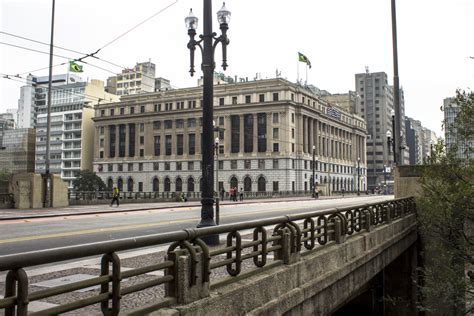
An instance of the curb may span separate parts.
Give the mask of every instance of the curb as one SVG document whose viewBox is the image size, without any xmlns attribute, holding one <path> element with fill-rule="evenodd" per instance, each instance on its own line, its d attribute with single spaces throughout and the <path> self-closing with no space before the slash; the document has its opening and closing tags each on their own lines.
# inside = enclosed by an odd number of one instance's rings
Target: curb
<svg viewBox="0 0 474 316">
<path fill-rule="evenodd" d="M 202 205 L 200 204 L 185 204 L 187 205 L 166 206 L 162 206 L 141 208 L 128 210 L 123 209 L 107 210 L 93 211 L 89 212 L 75 213 L 70 212 L 66 213 L 50 214 L 28 215 L 21 216 L 0 217 L 0 221 L 17 220 L 28 219 L 45 218 L 49 218 L 69 216 L 80 216 L 91 215 L 106 214 L 115 213 L 134 212 L 150 210 L 156 210 L 174 208 L 178 208 L 197 207 Z M 315 198 L 301 198 L 299 199 L 277 200 L 266 200 L 262 201 L 256 200 L 251 200 L 251 202 L 239 203 L 231 203 L 219 204 L 222 205 L 228 205 L 251 204 L 264 203 L 287 202 L 303 201 L 318 200 L 330 200 L 326 198 L 313 199 Z M 353 196 L 347 196 L 343 198 L 349 198 Z M 344 197 L 337 197 L 342 198 Z"/>
</svg>

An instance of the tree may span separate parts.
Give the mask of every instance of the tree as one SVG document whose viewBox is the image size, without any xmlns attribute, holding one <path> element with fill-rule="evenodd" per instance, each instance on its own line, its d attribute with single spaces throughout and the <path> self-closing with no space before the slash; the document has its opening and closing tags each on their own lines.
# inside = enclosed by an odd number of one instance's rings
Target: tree
<svg viewBox="0 0 474 316">
<path fill-rule="evenodd" d="M 80 171 L 78 176 L 73 182 L 73 187 L 78 191 L 103 191 L 107 188 L 105 184 L 99 176 L 97 176 L 95 172 L 89 171 Z"/>
<path fill-rule="evenodd" d="M 472 155 L 458 155 L 457 150 L 472 142 L 474 138 L 474 94 L 458 91 L 454 101 L 459 109 L 454 125 L 444 127 L 456 130 L 456 145 L 447 149 L 443 141 L 438 142 L 435 146 L 423 169 L 421 182 L 422 188 L 421 196 L 418 200 L 418 215 L 421 235 L 424 248 L 422 253 L 425 260 L 424 266 L 421 270 L 424 281 L 421 287 L 421 293 L 424 298 L 421 308 L 439 315 L 460 315 L 469 314 L 474 311 L 472 304 L 474 297 L 474 290 L 469 271 L 473 270 L 473 254 L 474 236 L 472 230 L 474 219 L 474 160 Z"/>
</svg>

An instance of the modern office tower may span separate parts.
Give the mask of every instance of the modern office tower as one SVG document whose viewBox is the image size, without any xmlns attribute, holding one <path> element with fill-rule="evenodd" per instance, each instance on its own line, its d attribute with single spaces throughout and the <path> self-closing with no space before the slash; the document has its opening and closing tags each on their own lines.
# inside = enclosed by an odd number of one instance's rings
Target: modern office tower
<svg viewBox="0 0 474 316">
<path fill-rule="evenodd" d="M 50 172 L 60 174 L 62 179 L 68 182 L 70 187 L 80 170 L 92 170 L 94 131 L 92 118 L 94 114 L 94 107 L 98 104 L 118 100 L 118 97 L 105 92 L 103 82 L 98 80 L 91 80 L 91 82 L 77 82 L 54 86 L 52 97 L 50 145 Z M 39 173 L 45 173 L 47 118 L 47 108 L 45 104 L 38 107 L 37 113 L 36 142 L 36 152 L 35 171 Z"/>
<path fill-rule="evenodd" d="M 447 150 L 451 150 L 455 144 L 457 147 L 457 157 L 461 159 L 469 159 L 474 157 L 474 153 L 471 148 L 474 148 L 474 139 L 468 140 L 461 140 L 458 135 L 456 126 L 455 119 L 460 109 L 456 103 L 454 98 L 447 98 L 443 100 L 444 118 L 445 134 L 446 146 Z M 467 149 L 471 149 L 470 151 Z"/>
<path fill-rule="evenodd" d="M 407 117 L 406 118 L 405 124 L 407 144 L 409 149 L 409 165 L 416 165 L 423 164 L 424 152 L 424 138 L 423 127 L 420 121 Z"/>
<path fill-rule="evenodd" d="M 254 192 L 309 191 L 313 182 L 312 175 L 313 146 L 315 146 L 315 182 L 332 191 L 366 189 L 365 145 L 366 129 L 364 120 L 358 116 L 333 107 L 303 86 L 279 78 L 235 83 L 222 83 L 214 86 L 214 113 L 217 130 L 219 159 L 215 166 L 219 171 L 218 188 L 228 191 L 231 186 Z M 123 191 L 172 192 L 198 192 L 201 179 L 202 86 L 137 95 L 123 96 L 121 102 L 97 105 L 95 119 L 94 169 L 109 187 L 116 185 Z"/>
<path fill-rule="evenodd" d="M 2 137 L 0 141 L 0 170 L 9 172 L 10 173 L 34 172 L 35 160 L 35 129 L 7 129 L 2 131 Z"/>
<path fill-rule="evenodd" d="M 137 94 L 149 92 L 155 92 L 155 64 L 149 61 L 148 62 L 138 63 L 133 68 L 125 69 L 119 74 L 108 78 L 105 90 L 109 93 L 120 96 Z"/>
<path fill-rule="evenodd" d="M 355 74 L 355 80 L 356 92 L 359 97 L 356 106 L 356 114 L 360 115 L 366 120 L 367 126 L 367 166 L 368 186 L 370 190 L 383 185 L 386 176 L 384 166 L 391 166 L 394 162 L 392 149 L 387 142 L 387 131 L 391 131 L 393 139 L 392 109 L 394 109 L 393 102 L 393 87 L 388 85 L 387 74 L 383 72 L 370 73 L 367 68 L 366 73 Z M 405 126 L 404 95 L 402 90 L 400 90 L 401 124 L 401 133 L 403 138 L 402 149 L 403 154 L 401 158 L 405 165 L 409 163 L 409 155 L 407 145 L 405 139 Z"/>
</svg>

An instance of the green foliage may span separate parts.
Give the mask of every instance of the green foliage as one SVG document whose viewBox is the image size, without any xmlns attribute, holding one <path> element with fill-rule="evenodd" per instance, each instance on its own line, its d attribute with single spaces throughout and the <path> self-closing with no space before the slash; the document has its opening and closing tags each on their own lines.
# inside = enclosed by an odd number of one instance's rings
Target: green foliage
<svg viewBox="0 0 474 316">
<path fill-rule="evenodd" d="M 474 299 L 474 290 L 472 282 L 465 272 L 474 269 L 473 263 L 474 227 L 474 158 L 461 159 L 455 154 L 456 147 L 446 153 L 444 142 L 440 141 L 434 148 L 423 169 L 421 182 L 422 186 L 422 193 L 418 201 L 418 213 L 420 229 L 424 247 L 425 266 L 422 270 L 425 282 L 421 289 L 421 293 L 426 299 L 422 308 L 438 314 L 446 313 L 456 315 L 468 314 L 473 312 L 469 306 Z M 455 126 L 458 132 L 460 143 L 474 139 L 474 115 L 473 111 L 474 101 L 474 94 L 457 91 L 456 102 L 460 108 Z"/>
<path fill-rule="evenodd" d="M 73 187 L 78 191 L 102 191 L 106 190 L 106 186 L 105 184 L 99 176 L 97 176 L 95 172 L 89 171 L 81 171 L 78 176 L 73 182 Z"/>
<path fill-rule="evenodd" d="M 6 182 L 10 180 L 11 174 L 10 172 L 4 169 L 5 170 L 0 170 L 0 182 Z"/>
</svg>

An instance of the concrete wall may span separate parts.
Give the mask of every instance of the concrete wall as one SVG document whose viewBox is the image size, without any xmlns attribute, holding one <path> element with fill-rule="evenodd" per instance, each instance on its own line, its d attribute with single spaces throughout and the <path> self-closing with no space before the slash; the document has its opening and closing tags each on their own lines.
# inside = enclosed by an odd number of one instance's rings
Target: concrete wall
<svg viewBox="0 0 474 316">
<path fill-rule="evenodd" d="M 40 174 L 28 173 L 20 174 L 13 175 L 12 179 L 11 188 L 14 198 L 15 203 L 14 207 L 18 209 L 39 208 L 43 206 L 42 202 L 43 196 L 43 183 L 42 178 Z"/>
<path fill-rule="evenodd" d="M 157 311 L 153 315 L 312 315 L 329 315 L 346 302 L 376 275 L 415 243 L 417 239 L 416 224 L 416 216 L 412 214 L 389 224 L 379 227 L 370 232 L 363 233 L 349 238 L 343 243 L 323 247 L 302 255 L 301 259 L 292 264 L 264 268 L 257 273 L 235 277 L 231 283 L 224 281 L 220 284 L 215 284 L 211 289 L 210 296 L 191 303 Z"/>
<path fill-rule="evenodd" d="M 421 186 L 419 182 L 423 166 L 411 166 L 397 166 L 394 170 L 394 190 L 395 198 L 400 198 L 412 196 L 418 197 L 421 193 Z"/>
</svg>

